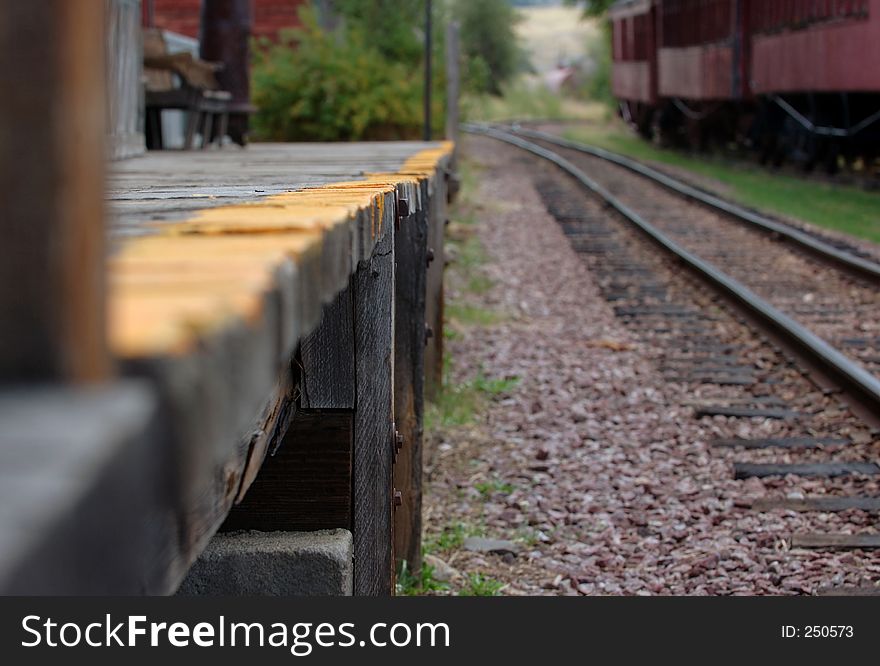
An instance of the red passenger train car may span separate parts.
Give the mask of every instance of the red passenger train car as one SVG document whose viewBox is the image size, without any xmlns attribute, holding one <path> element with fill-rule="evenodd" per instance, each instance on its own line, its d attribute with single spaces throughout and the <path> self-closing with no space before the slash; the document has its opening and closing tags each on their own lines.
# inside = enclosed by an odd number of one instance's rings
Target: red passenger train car
<svg viewBox="0 0 880 666">
<path fill-rule="evenodd" d="M 843 158 L 873 160 L 880 146 L 880 16 L 880 0 L 621 0 L 609 10 L 613 28 L 613 92 L 621 103 L 621 113 L 646 136 L 658 135 L 671 140 L 684 140 L 699 148 L 711 142 L 740 142 L 759 149 L 763 158 L 778 163 L 789 158 L 811 168 L 822 161 L 832 171 Z"/>
</svg>

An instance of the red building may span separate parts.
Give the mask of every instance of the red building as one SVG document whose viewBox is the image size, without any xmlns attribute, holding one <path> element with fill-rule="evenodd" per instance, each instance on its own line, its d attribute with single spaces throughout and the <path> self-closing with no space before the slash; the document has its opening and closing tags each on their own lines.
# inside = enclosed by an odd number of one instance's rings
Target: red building
<svg viewBox="0 0 880 666">
<path fill-rule="evenodd" d="M 199 37 L 199 23 L 201 0 L 144 0 L 143 4 L 144 24 L 153 26 L 195 38 Z M 266 37 L 276 40 L 280 31 L 296 27 L 300 24 L 298 13 L 301 7 L 310 0 L 251 0 L 252 14 L 252 35 L 257 38 Z"/>
</svg>

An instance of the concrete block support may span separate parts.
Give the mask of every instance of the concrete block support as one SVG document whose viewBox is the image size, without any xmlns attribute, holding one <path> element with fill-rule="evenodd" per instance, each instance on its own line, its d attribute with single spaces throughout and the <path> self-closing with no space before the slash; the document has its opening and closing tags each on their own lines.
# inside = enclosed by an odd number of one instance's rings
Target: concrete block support
<svg viewBox="0 0 880 666">
<path fill-rule="evenodd" d="M 264 532 L 250 531 L 222 533 L 215 536 L 193 566 L 178 591 L 181 596 L 340 596 L 352 594 L 353 576 L 353 544 L 351 531 L 339 529 L 314 532 Z"/>
</svg>

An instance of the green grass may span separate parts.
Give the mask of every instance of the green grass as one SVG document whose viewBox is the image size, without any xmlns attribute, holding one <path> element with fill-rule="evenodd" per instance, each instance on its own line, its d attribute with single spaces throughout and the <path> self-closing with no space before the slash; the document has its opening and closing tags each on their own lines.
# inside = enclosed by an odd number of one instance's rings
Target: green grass
<svg viewBox="0 0 880 666">
<path fill-rule="evenodd" d="M 491 480 L 475 483 L 474 488 L 480 493 L 483 498 L 487 500 L 497 493 L 508 495 L 513 492 L 515 488 L 513 485 L 498 478 L 491 479 Z"/>
<path fill-rule="evenodd" d="M 476 194 L 479 184 L 479 178 L 481 169 L 472 161 L 468 159 L 461 159 L 458 164 L 458 176 L 460 180 L 459 200 L 466 202 L 474 202 L 476 199 Z M 473 216 L 470 221 L 473 222 Z"/>
<path fill-rule="evenodd" d="M 681 168 L 698 175 L 716 180 L 723 186 L 722 196 L 734 199 L 747 206 L 772 212 L 880 243 L 880 195 L 853 187 L 806 180 L 785 174 L 774 173 L 758 165 L 724 163 L 718 159 L 692 157 L 677 151 L 660 148 L 640 139 L 617 124 L 586 128 L 570 129 L 565 132 L 566 138 L 587 143 L 642 160 L 648 160 Z"/>
<path fill-rule="evenodd" d="M 434 567 L 427 564 L 422 564 L 420 573 L 416 575 L 412 572 L 404 561 L 401 566 L 396 579 L 396 592 L 398 596 L 415 596 L 423 594 L 427 592 L 444 591 L 449 589 L 449 584 L 434 578 Z"/>
<path fill-rule="evenodd" d="M 485 249 L 480 241 L 476 236 L 470 235 L 463 238 L 457 238 L 452 234 L 450 241 L 456 251 L 454 262 L 459 267 L 464 275 L 469 277 L 472 273 L 478 270 L 486 263 L 487 259 Z"/>
<path fill-rule="evenodd" d="M 444 384 L 436 400 L 426 406 L 425 428 L 430 431 L 440 427 L 453 427 L 467 425 L 474 422 L 477 414 L 485 405 L 488 399 L 509 393 L 519 382 L 519 378 L 488 378 L 480 371 L 473 379 L 459 384 L 453 384 L 449 379 L 450 362 L 447 356 L 444 360 Z"/>
<path fill-rule="evenodd" d="M 484 395 L 493 397 L 503 395 L 509 393 L 520 383 L 520 377 L 496 378 L 489 378 L 483 375 L 482 371 L 477 374 L 472 383 L 475 390 L 479 393 Z"/>
<path fill-rule="evenodd" d="M 424 550 L 426 553 L 431 552 L 440 552 L 454 550 L 462 547 L 465 538 L 473 536 L 484 536 L 484 529 L 474 525 L 469 525 L 462 522 L 458 522 L 446 525 L 441 533 L 433 539 L 426 542 Z"/>
<path fill-rule="evenodd" d="M 467 326 L 490 326 L 500 321 L 504 318 L 497 312 L 469 304 L 453 302 L 446 306 L 445 311 L 446 318 L 459 324 Z"/>
<path fill-rule="evenodd" d="M 469 278 L 464 288 L 470 293 L 481 295 L 486 293 L 493 287 L 493 281 L 486 276 L 481 274 L 477 274 Z"/>
<path fill-rule="evenodd" d="M 501 96 L 481 95 L 466 95 L 461 100 L 463 118 L 472 122 L 497 122 L 514 119 L 521 120 L 537 119 L 558 120 L 580 119 L 593 120 L 607 113 L 606 109 L 603 105 L 592 102 L 585 102 L 563 97 L 546 89 L 543 85 L 520 78 L 505 86 Z"/>
<path fill-rule="evenodd" d="M 501 590 L 505 587 L 504 583 L 479 573 L 473 573 L 468 575 L 467 585 L 459 592 L 459 596 L 498 596 Z"/>
</svg>

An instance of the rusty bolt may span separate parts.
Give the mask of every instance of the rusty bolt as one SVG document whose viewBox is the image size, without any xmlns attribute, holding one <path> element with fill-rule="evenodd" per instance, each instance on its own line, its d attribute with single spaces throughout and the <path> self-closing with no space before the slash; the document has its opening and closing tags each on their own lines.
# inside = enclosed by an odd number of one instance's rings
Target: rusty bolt
<svg viewBox="0 0 880 666">
<path fill-rule="evenodd" d="M 432 327 L 426 324 L 425 327 L 425 344 L 427 345 L 429 340 L 434 337 L 434 333 Z"/>
<path fill-rule="evenodd" d="M 395 450 L 399 453 L 402 449 L 404 445 L 405 440 L 403 434 L 398 431 L 395 431 Z"/>
<path fill-rule="evenodd" d="M 426 258 L 426 263 L 429 267 L 434 260 L 435 258 L 435 253 L 433 248 L 429 248 L 427 249 Z"/>
<path fill-rule="evenodd" d="M 403 500 L 401 491 L 394 489 L 393 494 L 393 506 L 398 507 L 402 506 Z"/>
</svg>

